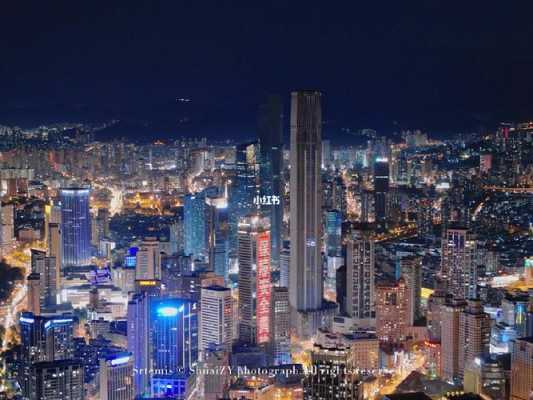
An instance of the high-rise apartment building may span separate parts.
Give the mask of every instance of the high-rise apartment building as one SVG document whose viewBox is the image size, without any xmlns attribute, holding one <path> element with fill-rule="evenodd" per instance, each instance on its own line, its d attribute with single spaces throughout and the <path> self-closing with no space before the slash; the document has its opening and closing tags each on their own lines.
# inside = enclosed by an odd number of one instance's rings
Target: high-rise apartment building
<svg viewBox="0 0 533 400">
<path fill-rule="evenodd" d="M 397 343 L 401 342 L 406 334 L 406 329 L 408 321 L 408 312 L 409 293 L 404 279 L 400 278 L 396 283 L 381 283 L 376 286 L 376 334 L 381 341 L 385 341 Z"/>
<path fill-rule="evenodd" d="M 533 396 L 533 337 L 519 338 L 514 342 L 511 359 L 511 385 L 510 400 L 530 400 Z"/>
<path fill-rule="evenodd" d="M 445 236 L 442 240 L 441 275 L 445 281 L 447 286 L 447 291 L 452 294 L 455 298 L 462 299 L 477 298 L 477 277 L 475 260 L 476 258 L 476 241 L 465 228 L 448 228 L 446 232 Z"/>
<path fill-rule="evenodd" d="M 346 247 L 346 307 L 347 314 L 357 322 L 374 318 L 375 314 L 375 285 L 374 278 L 375 260 L 374 239 L 369 231 L 356 231 L 348 241 Z"/>
<path fill-rule="evenodd" d="M 441 328 L 441 358 L 443 379 L 457 384 L 462 384 L 461 370 L 460 348 L 461 344 L 459 336 L 460 332 L 460 316 L 466 305 L 463 300 L 453 300 L 450 304 L 443 307 L 441 314 L 442 321 Z"/>
<path fill-rule="evenodd" d="M 416 321 L 422 317 L 421 308 L 422 269 L 421 258 L 414 256 L 405 256 L 400 259 L 400 273 L 404 280 L 408 291 L 407 306 L 408 313 L 407 316 L 407 324 L 412 327 Z"/>
<path fill-rule="evenodd" d="M 489 348 L 491 329 L 491 321 L 489 315 L 484 312 L 480 300 L 468 300 L 467 306 L 459 317 L 459 377 L 464 378 L 465 369 L 471 369 L 480 358 L 489 353 Z"/>
</svg>

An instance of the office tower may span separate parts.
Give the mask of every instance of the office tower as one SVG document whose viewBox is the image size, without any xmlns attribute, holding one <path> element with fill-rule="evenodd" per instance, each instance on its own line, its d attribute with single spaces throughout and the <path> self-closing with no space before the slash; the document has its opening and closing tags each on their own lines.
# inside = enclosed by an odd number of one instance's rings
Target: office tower
<svg viewBox="0 0 533 400">
<path fill-rule="evenodd" d="M 290 344 L 290 313 L 288 288 L 284 287 L 272 287 L 271 305 L 271 309 L 270 313 L 271 317 L 270 324 L 270 345 L 271 365 L 282 365 L 291 363 Z"/>
<path fill-rule="evenodd" d="M 27 278 L 28 295 L 27 296 L 27 310 L 35 315 L 39 315 L 41 310 L 41 290 L 40 273 L 31 273 Z"/>
<path fill-rule="evenodd" d="M 60 360 L 62 361 L 41 362 L 34 364 L 31 369 L 31 391 L 29 397 L 30 400 L 55 400 L 59 399 L 70 400 L 82 400 L 85 398 L 84 385 L 84 370 L 82 362 L 78 360 Z"/>
<path fill-rule="evenodd" d="M 476 255 L 476 241 L 465 228 L 450 228 L 446 230 L 446 235 L 442 240 L 441 274 L 447 285 L 447 291 L 456 298 L 462 299 L 477 298 L 477 277 L 475 261 Z"/>
<path fill-rule="evenodd" d="M 47 256 L 55 258 L 55 272 L 56 292 L 59 293 L 61 289 L 61 267 L 62 263 L 61 256 L 62 258 L 61 243 L 61 234 L 60 223 L 49 223 L 48 226 L 47 249 Z M 53 216 L 60 219 L 60 214 L 59 216 Z"/>
<path fill-rule="evenodd" d="M 533 337 L 518 338 L 514 343 L 511 358 L 511 383 L 510 400 L 530 400 L 533 395 Z"/>
<path fill-rule="evenodd" d="M 199 332 L 199 349 L 202 353 L 209 349 L 219 349 L 230 351 L 232 342 L 233 332 L 233 303 L 230 289 L 216 285 L 210 285 L 201 289 L 200 305 Z"/>
<path fill-rule="evenodd" d="M 360 209 L 359 222 L 365 223 L 370 222 L 370 218 L 372 214 L 371 199 L 371 192 L 367 190 L 362 190 L 360 193 Z"/>
<path fill-rule="evenodd" d="M 149 365 L 149 305 L 150 297 L 144 293 L 136 293 L 128 304 L 127 318 L 128 324 L 127 332 L 128 338 L 128 351 L 133 354 L 134 366 L 135 371 L 148 371 Z M 133 377 L 134 388 L 135 396 L 143 396 L 149 394 L 149 375 L 144 373 L 135 373 Z"/>
<path fill-rule="evenodd" d="M 375 159 L 374 168 L 374 195 L 376 222 L 382 227 L 384 227 L 389 215 L 389 206 L 388 202 L 389 188 L 389 160 L 384 157 L 379 157 Z"/>
<path fill-rule="evenodd" d="M 198 358 L 198 322 L 197 303 L 188 300 L 173 298 L 153 298 L 150 302 L 150 315 L 149 319 L 150 329 L 150 352 L 149 357 L 151 369 L 156 372 L 150 377 L 151 397 L 177 397 L 184 396 L 186 390 L 189 377 L 196 367 Z"/>
<path fill-rule="evenodd" d="M 239 299 L 239 340 L 245 343 L 254 344 L 266 344 L 269 340 L 271 285 L 270 252 L 270 228 L 268 219 L 256 215 L 246 217 L 240 220 L 238 235 L 238 254 L 239 272 L 238 277 Z"/>
<path fill-rule="evenodd" d="M 283 216 L 283 188 L 282 184 L 283 154 L 283 129 L 282 127 L 283 111 L 281 99 L 279 96 L 268 96 L 265 103 L 260 106 L 258 122 L 258 137 L 260 145 L 261 156 L 260 173 L 261 194 L 275 197 L 279 201 L 274 201 L 271 205 L 267 204 L 261 207 L 263 215 L 269 217 L 271 224 L 271 257 L 273 270 L 279 267 L 280 259 Z"/>
<path fill-rule="evenodd" d="M 407 306 L 408 313 L 407 316 L 407 323 L 409 326 L 413 326 L 415 321 L 419 320 L 422 316 L 421 307 L 422 270 L 422 261 L 420 257 L 414 256 L 405 256 L 400 259 L 400 273 L 404 280 L 408 291 Z"/>
<path fill-rule="evenodd" d="M 72 266 L 84 266 L 91 264 L 91 246 L 90 242 L 91 236 L 89 205 L 89 201 L 90 189 L 84 188 L 62 188 L 60 192 L 61 216 L 62 258 L 62 263 L 63 267 Z"/>
<path fill-rule="evenodd" d="M 260 196 L 260 160 L 261 156 L 259 143 L 255 142 L 239 144 L 236 148 L 236 170 L 232 185 L 230 194 L 231 222 L 231 236 L 230 241 L 232 252 L 236 252 L 238 245 L 238 226 L 240 219 L 245 217 L 253 213 L 259 209 L 260 205 L 257 201 L 257 197 Z"/>
<path fill-rule="evenodd" d="M 356 231 L 347 243 L 346 262 L 346 282 L 347 286 L 346 295 L 346 308 L 347 314 L 355 320 L 367 320 L 374 317 L 375 305 L 375 285 L 374 280 L 375 258 L 374 241 L 370 231 Z"/>
<path fill-rule="evenodd" d="M 195 260 L 207 261 L 209 254 L 209 239 L 210 235 L 209 228 L 209 221 L 210 207 L 206 202 L 206 192 L 188 195 L 184 199 L 184 211 L 185 255 L 190 256 Z"/>
<path fill-rule="evenodd" d="M 441 315 L 442 320 L 441 329 L 441 347 L 442 369 L 443 379 L 457 384 L 461 384 L 462 380 L 460 376 L 460 370 L 462 361 L 459 356 L 461 343 L 459 339 L 460 327 L 460 315 L 465 307 L 464 301 L 460 300 L 454 300 L 449 304 L 443 307 Z"/>
<path fill-rule="evenodd" d="M 290 160 L 290 230 L 291 252 L 289 282 L 289 294 L 291 308 L 299 313 L 299 318 L 293 318 L 295 326 L 302 336 L 311 336 L 316 330 L 313 315 L 308 313 L 321 309 L 323 305 L 323 282 L 321 248 L 322 228 L 321 199 L 321 127 L 322 123 L 320 98 L 321 94 L 315 91 L 292 92 L 291 99 L 291 112 L 290 133 L 291 137 Z M 309 329 L 304 329 L 302 321 L 309 318 L 313 320 Z"/>
<path fill-rule="evenodd" d="M 482 305 L 479 300 L 468 300 L 468 304 L 459 317 L 459 370 L 458 374 L 460 378 L 463 378 L 466 369 L 472 368 L 476 361 L 485 355 L 489 353 L 489 346 L 491 330 L 491 323 L 489 315 L 484 313 Z"/>
<path fill-rule="evenodd" d="M 19 383 L 25 397 L 29 397 L 32 390 L 31 385 L 31 368 L 35 363 L 45 361 L 55 361 L 72 359 L 74 354 L 73 331 L 73 319 L 68 317 L 55 316 L 51 317 L 45 317 L 36 315 L 30 312 L 23 312 L 19 320 L 21 343 L 21 357 L 19 377 Z"/>
<path fill-rule="evenodd" d="M 403 278 L 400 278 L 396 283 L 381 283 L 376 286 L 376 334 L 381 341 L 386 341 L 396 343 L 400 343 L 406 335 L 406 330 L 408 319 L 408 306 L 409 296 L 407 287 Z"/>
<path fill-rule="evenodd" d="M 100 359 L 99 364 L 99 400 L 134 400 L 134 387 L 132 378 L 134 373 L 133 364 L 133 357 L 130 353 L 125 352 L 106 356 Z"/>
<path fill-rule="evenodd" d="M 222 207 L 218 206 L 212 206 L 213 223 L 212 224 L 212 236 L 210 246 L 210 254 L 209 259 L 210 265 L 210 269 L 223 278 L 226 283 L 229 283 L 230 232 L 230 225 L 229 210 L 226 205 Z"/>
<path fill-rule="evenodd" d="M 284 287 L 289 287 L 289 278 L 290 256 L 290 241 L 284 241 L 283 247 L 280 254 L 280 277 L 279 286 Z"/>
<path fill-rule="evenodd" d="M 362 384 L 358 379 L 358 374 L 350 371 L 349 366 L 350 348 L 342 345 L 321 345 L 315 344 L 311 354 L 311 367 L 314 372 L 308 375 L 304 382 L 304 400 L 311 400 L 319 399 L 326 400 L 335 400 L 339 399 L 362 400 L 363 398 Z"/>
<path fill-rule="evenodd" d="M 138 248 L 136 255 L 136 280 L 157 280 L 161 279 L 161 258 L 159 244 L 158 240 L 153 237 L 146 237 Z"/>
<path fill-rule="evenodd" d="M 343 217 L 341 212 L 337 210 L 331 210 L 326 212 L 326 232 L 327 236 L 326 243 L 326 250 L 327 256 L 332 257 L 340 257 L 342 254 L 342 225 Z"/>
</svg>

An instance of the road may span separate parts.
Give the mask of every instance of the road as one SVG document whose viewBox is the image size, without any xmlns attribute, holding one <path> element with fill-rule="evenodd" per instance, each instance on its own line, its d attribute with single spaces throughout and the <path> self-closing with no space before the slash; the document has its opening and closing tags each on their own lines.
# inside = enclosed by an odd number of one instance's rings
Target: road
<svg viewBox="0 0 533 400">
<path fill-rule="evenodd" d="M 9 298 L 5 302 L 5 307 L 0 318 L 0 324 L 6 329 L 6 333 L 2 339 L 2 342 L 0 347 L 2 352 L 8 350 L 8 343 L 16 340 L 13 336 L 10 327 L 16 324 L 16 319 L 17 313 L 23 310 L 26 306 L 27 287 L 25 278 L 28 274 L 30 266 L 30 249 L 27 247 L 19 247 L 3 257 L 10 266 L 21 268 L 24 278 L 22 282 L 15 285 Z"/>
</svg>

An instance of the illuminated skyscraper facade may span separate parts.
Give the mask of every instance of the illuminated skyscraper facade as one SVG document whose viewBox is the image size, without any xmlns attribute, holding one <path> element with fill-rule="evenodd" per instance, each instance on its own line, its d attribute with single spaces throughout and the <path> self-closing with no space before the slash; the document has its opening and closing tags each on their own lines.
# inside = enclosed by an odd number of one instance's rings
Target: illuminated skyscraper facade
<svg viewBox="0 0 533 400">
<path fill-rule="evenodd" d="M 255 215 L 242 218 L 239 224 L 238 239 L 238 253 L 239 273 L 238 277 L 239 297 L 239 340 L 245 343 L 254 344 L 266 344 L 269 340 L 271 285 L 270 250 L 270 228 L 268 218 L 262 218 Z"/>
<path fill-rule="evenodd" d="M 91 220 L 89 210 L 89 203 L 90 189 L 86 188 L 65 188 L 60 190 L 62 251 L 62 263 L 63 267 L 72 266 L 82 266 L 89 265 L 91 261 L 91 245 L 90 241 L 91 237 Z"/>
</svg>

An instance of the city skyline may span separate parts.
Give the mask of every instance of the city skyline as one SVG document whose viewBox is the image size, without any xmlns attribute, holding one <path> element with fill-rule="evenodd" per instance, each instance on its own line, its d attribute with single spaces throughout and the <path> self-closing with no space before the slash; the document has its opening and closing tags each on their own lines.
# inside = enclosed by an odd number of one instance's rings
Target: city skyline
<svg viewBox="0 0 533 400">
<path fill-rule="evenodd" d="M 0 389 L 0 400 L 245 400 L 533 400 L 533 119 L 532 30 L 527 9 L 514 4 L 478 5 L 471 2 L 459 8 L 434 0 L 419 4 L 335 4 L 273 1 L 264 4 L 130 2 L 123 4 L 34 3 L 8 4 L 0 16 Z"/>
</svg>

